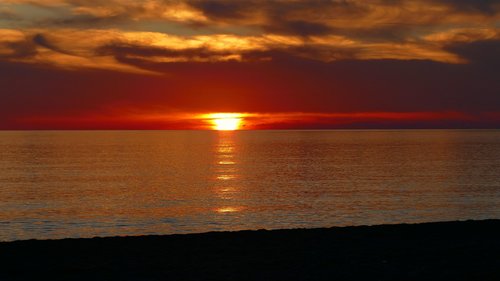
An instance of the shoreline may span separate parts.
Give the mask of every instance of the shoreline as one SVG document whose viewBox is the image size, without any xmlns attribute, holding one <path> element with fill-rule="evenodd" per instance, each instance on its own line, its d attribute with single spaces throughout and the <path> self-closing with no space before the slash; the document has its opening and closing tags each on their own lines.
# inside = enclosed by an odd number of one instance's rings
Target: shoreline
<svg viewBox="0 0 500 281">
<path fill-rule="evenodd" d="M 211 232 L 196 234 L 185 234 L 88 238 L 72 238 L 57 240 L 24 240 L 0 243 L 0 280 L 222 280 L 427 280 L 431 279 L 450 280 L 500 280 L 500 220 L 483 220 L 477 221 L 437 222 L 432 223 L 337 227 L 309 229 L 249 230 L 230 232 Z"/>
</svg>

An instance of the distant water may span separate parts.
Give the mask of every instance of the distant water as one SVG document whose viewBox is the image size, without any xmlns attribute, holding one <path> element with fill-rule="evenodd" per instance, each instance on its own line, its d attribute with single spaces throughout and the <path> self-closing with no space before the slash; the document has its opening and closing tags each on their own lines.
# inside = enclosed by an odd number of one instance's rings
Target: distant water
<svg viewBox="0 0 500 281">
<path fill-rule="evenodd" d="M 76 237 L 184 233 L 242 229 L 315 227 L 500 218 L 500 131 L 408 130 L 395 131 L 249 131 L 227 132 L 201 131 L 44 131 L 0 132 L 0 240 L 37 239 Z"/>
</svg>

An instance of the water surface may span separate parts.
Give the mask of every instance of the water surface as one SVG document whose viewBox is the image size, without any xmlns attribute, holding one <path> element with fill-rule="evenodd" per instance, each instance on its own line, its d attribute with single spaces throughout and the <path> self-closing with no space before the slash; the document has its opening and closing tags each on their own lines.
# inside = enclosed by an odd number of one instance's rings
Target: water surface
<svg viewBox="0 0 500 281">
<path fill-rule="evenodd" d="M 242 229 L 314 227 L 500 218 L 500 131 L 420 130 L 388 131 L 248 131 L 226 132 L 204 131 L 38 131 L 0 132 L 0 240 L 36 239 L 127 235 L 183 233 Z"/>
</svg>

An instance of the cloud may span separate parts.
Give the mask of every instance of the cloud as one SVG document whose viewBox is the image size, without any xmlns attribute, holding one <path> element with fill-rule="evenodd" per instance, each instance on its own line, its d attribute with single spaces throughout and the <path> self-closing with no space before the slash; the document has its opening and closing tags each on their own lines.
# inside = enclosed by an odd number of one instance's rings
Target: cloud
<svg viewBox="0 0 500 281">
<path fill-rule="evenodd" d="M 35 3 L 51 11 L 51 16 L 41 21 L 26 22 L 18 28 L 3 29 L 4 37 L 0 37 L 0 59 L 33 64 L 40 64 L 67 69 L 94 68 L 149 74 L 153 74 L 154 64 L 202 62 L 208 63 L 234 61 L 247 62 L 278 59 L 284 55 L 328 63 L 341 60 L 426 60 L 454 64 L 463 64 L 479 59 L 460 49 L 459 44 L 500 39 L 498 24 L 500 18 L 498 1 L 399 0 L 385 0 L 362 1 L 356 0 L 306 0 L 284 1 L 252 0 L 248 1 L 206 0 L 179 1 L 159 0 L 131 1 L 125 0 L 95 0 L 91 1 L 69 0 L 42 0 Z M 6 0 L 9 9 L 21 14 L 25 10 L 18 4 L 35 5 L 34 1 Z M 173 24 L 172 30 L 182 25 L 177 34 L 155 31 L 155 26 Z M 484 56 L 496 57 L 494 48 L 483 47 Z M 22 35 L 14 40 L 12 34 L 17 32 Z M 211 32 L 206 33 L 206 27 L 213 28 Z M 225 32 L 219 32 L 221 27 L 227 28 Z M 189 30 L 189 34 L 182 34 L 183 30 Z"/>
<path fill-rule="evenodd" d="M 33 43 L 39 46 L 55 52 L 58 53 L 69 55 L 74 55 L 69 52 L 58 47 L 48 40 L 47 39 L 43 34 L 35 34 L 32 39 Z"/>
<path fill-rule="evenodd" d="M 454 10 L 465 13 L 479 13 L 487 15 L 493 15 L 497 14 L 500 10 L 500 1 L 496 0 L 437 0 L 436 2 L 445 4 L 453 8 Z"/>
<path fill-rule="evenodd" d="M 457 31 L 428 35 L 416 41 L 406 41 L 398 43 L 354 40 L 344 36 L 329 35 L 299 36 L 268 34 L 245 36 L 222 34 L 185 36 L 171 35 L 155 32 L 133 32 L 114 29 L 58 29 L 56 33 L 51 29 L 5 30 L 0 30 L 4 36 L 0 38 L 0 53 L 3 59 L 22 61 L 27 63 L 52 65 L 58 67 L 74 69 L 83 68 L 96 68 L 143 73 L 150 71 L 141 68 L 134 62 L 138 60 L 148 61 L 152 63 L 209 62 L 234 60 L 243 62 L 247 61 L 279 59 L 280 53 L 318 61 L 329 62 L 346 59 L 369 60 L 388 59 L 411 60 L 429 60 L 450 63 L 465 63 L 468 61 L 458 52 L 452 51 L 449 47 L 452 43 L 461 40 L 473 41 L 496 38 L 498 31 L 485 29 L 480 32 L 474 30 L 460 33 Z"/>
<path fill-rule="evenodd" d="M 240 19 L 243 17 L 248 17 L 249 11 L 249 6 L 253 6 L 255 7 L 262 1 L 251 1 L 247 2 L 239 1 L 190 1 L 189 4 L 195 8 L 203 12 L 203 14 L 209 17 L 214 19 L 231 20 L 235 20 Z"/>
<path fill-rule="evenodd" d="M 0 21 L 15 21 L 20 19 L 19 15 L 14 11 L 8 7 L 1 7 L 0 5 Z"/>
<path fill-rule="evenodd" d="M 39 30 L 27 31 L 10 30 L 0 29 L 0 60 L 25 63 L 50 67 L 55 67 L 69 70 L 88 69 L 103 69 L 115 71 L 140 73 L 141 74 L 154 74 L 153 72 L 120 63 L 111 56 L 95 56 L 92 48 L 96 46 L 91 43 L 97 44 L 101 38 L 97 37 L 92 40 L 85 40 L 87 45 L 83 44 L 84 39 L 72 40 L 78 36 L 78 32 L 72 36 L 65 35 L 63 31 L 56 35 L 48 36 L 43 32 Z"/>
<path fill-rule="evenodd" d="M 237 61 L 241 61 L 241 56 L 230 51 L 215 51 L 205 48 L 190 48 L 179 50 L 137 45 L 115 44 L 111 44 L 99 48 L 96 52 L 101 55 L 112 55 L 120 61 L 125 63 L 134 64 L 134 61 L 147 61 L 153 63 L 195 62 L 211 62 L 230 61 L 232 60 Z"/>
<path fill-rule="evenodd" d="M 43 0 L 35 2 L 30 0 L 6 0 L 10 5 L 23 4 L 51 7 L 63 7 L 72 13 L 62 14 L 46 21 L 58 26 L 65 25 L 106 26 L 144 21 L 157 21 L 167 23 L 181 23 L 193 28 L 200 26 L 228 26 L 252 28 L 256 32 L 269 32 L 287 35 L 305 36 L 322 34 L 343 35 L 349 34 L 360 37 L 369 36 L 374 40 L 401 39 L 429 29 L 449 25 L 460 25 L 474 23 L 474 25 L 491 25 L 498 21 L 500 16 L 500 6 L 498 1 L 488 0 L 402 0 L 398 1 L 378 0 L 369 1 L 353 0 L 303 0 L 285 1 L 263 0 L 236 1 L 228 0 L 146 0 L 142 1 L 114 0 L 109 1 L 99 0 L 88 1 L 70 0 Z"/>
<path fill-rule="evenodd" d="M 35 45 L 26 38 L 25 34 L 17 30 L 0 29 L 0 62 L 3 58 L 5 60 L 12 59 L 32 57 L 36 54 L 36 49 Z"/>
<path fill-rule="evenodd" d="M 263 30 L 274 33 L 288 34 L 301 35 L 299 36 L 319 35 L 327 34 L 331 33 L 331 28 L 327 25 L 319 23 L 309 22 L 301 20 L 295 21 L 285 21 L 275 25 L 265 26 Z"/>
<path fill-rule="evenodd" d="M 468 43 L 456 43 L 447 47 L 450 51 L 455 53 L 473 63 L 480 64 L 484 64 L 489 65 L 494 67 L 489 71 L 499 72 L 500 62 L 500 39 L 493 40 L 486 40 L 476 41 Z"/>
<path fill-rule="evenodd" d="M 325 34 L 345 35 L 349 34 L 357 38 L 369 38 L 373 40 L 404 39 L 411 36 L 416 32 L 424 31 L 430 27 L 436 27 L 453 24 L 461 24 L 473 22 L 477 24 L 489 24 L 499 20 L 499 12 L 498 1 L 458 1 L 436 0 L 418 1 L 414 0 L 388 1 L 381 0 L 375 1 L 267 1 L 260 0 L 246 1 L 210 0 L 195 0 L 187 2 L 193 7 L 201 11 L 213 23 L 244 25 L 257 27 L 264 31 L 303 36 Z"/>
<path fill-rule="evenodd" d="M 457 28 L 440 32 L 432 33 L 423 37 L 423 41 L 424 40 L 428 42 L 441 44 L 462 43 L 468 43 L 476 41 L 499 39 L 500 37 L 500 28 Z"/>
</svg>

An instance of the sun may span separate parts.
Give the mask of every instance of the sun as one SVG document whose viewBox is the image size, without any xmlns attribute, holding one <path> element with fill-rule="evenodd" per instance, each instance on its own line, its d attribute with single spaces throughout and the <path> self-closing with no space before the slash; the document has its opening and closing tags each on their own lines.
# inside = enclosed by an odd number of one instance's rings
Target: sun
<svg viewBox="0 0 500 281">
<path fill-rule="evenodd" d="M 242 114 L 236 113 L 214 113 L 208 115 L 208 118 L 212 124 L 212 128 L 215 130 L 224 131 L 228 131 L 239 130 L 242 125 Z"/>
<path fill-rule="evenodd" d="M 213 120 L 215 127 L 216 130 L 237 130 L 239 127 L 240 122 L 241 124 L 241 119 L 235 118 L 222 118 L 220 119 L 215 119 Z"/>
</svg>

